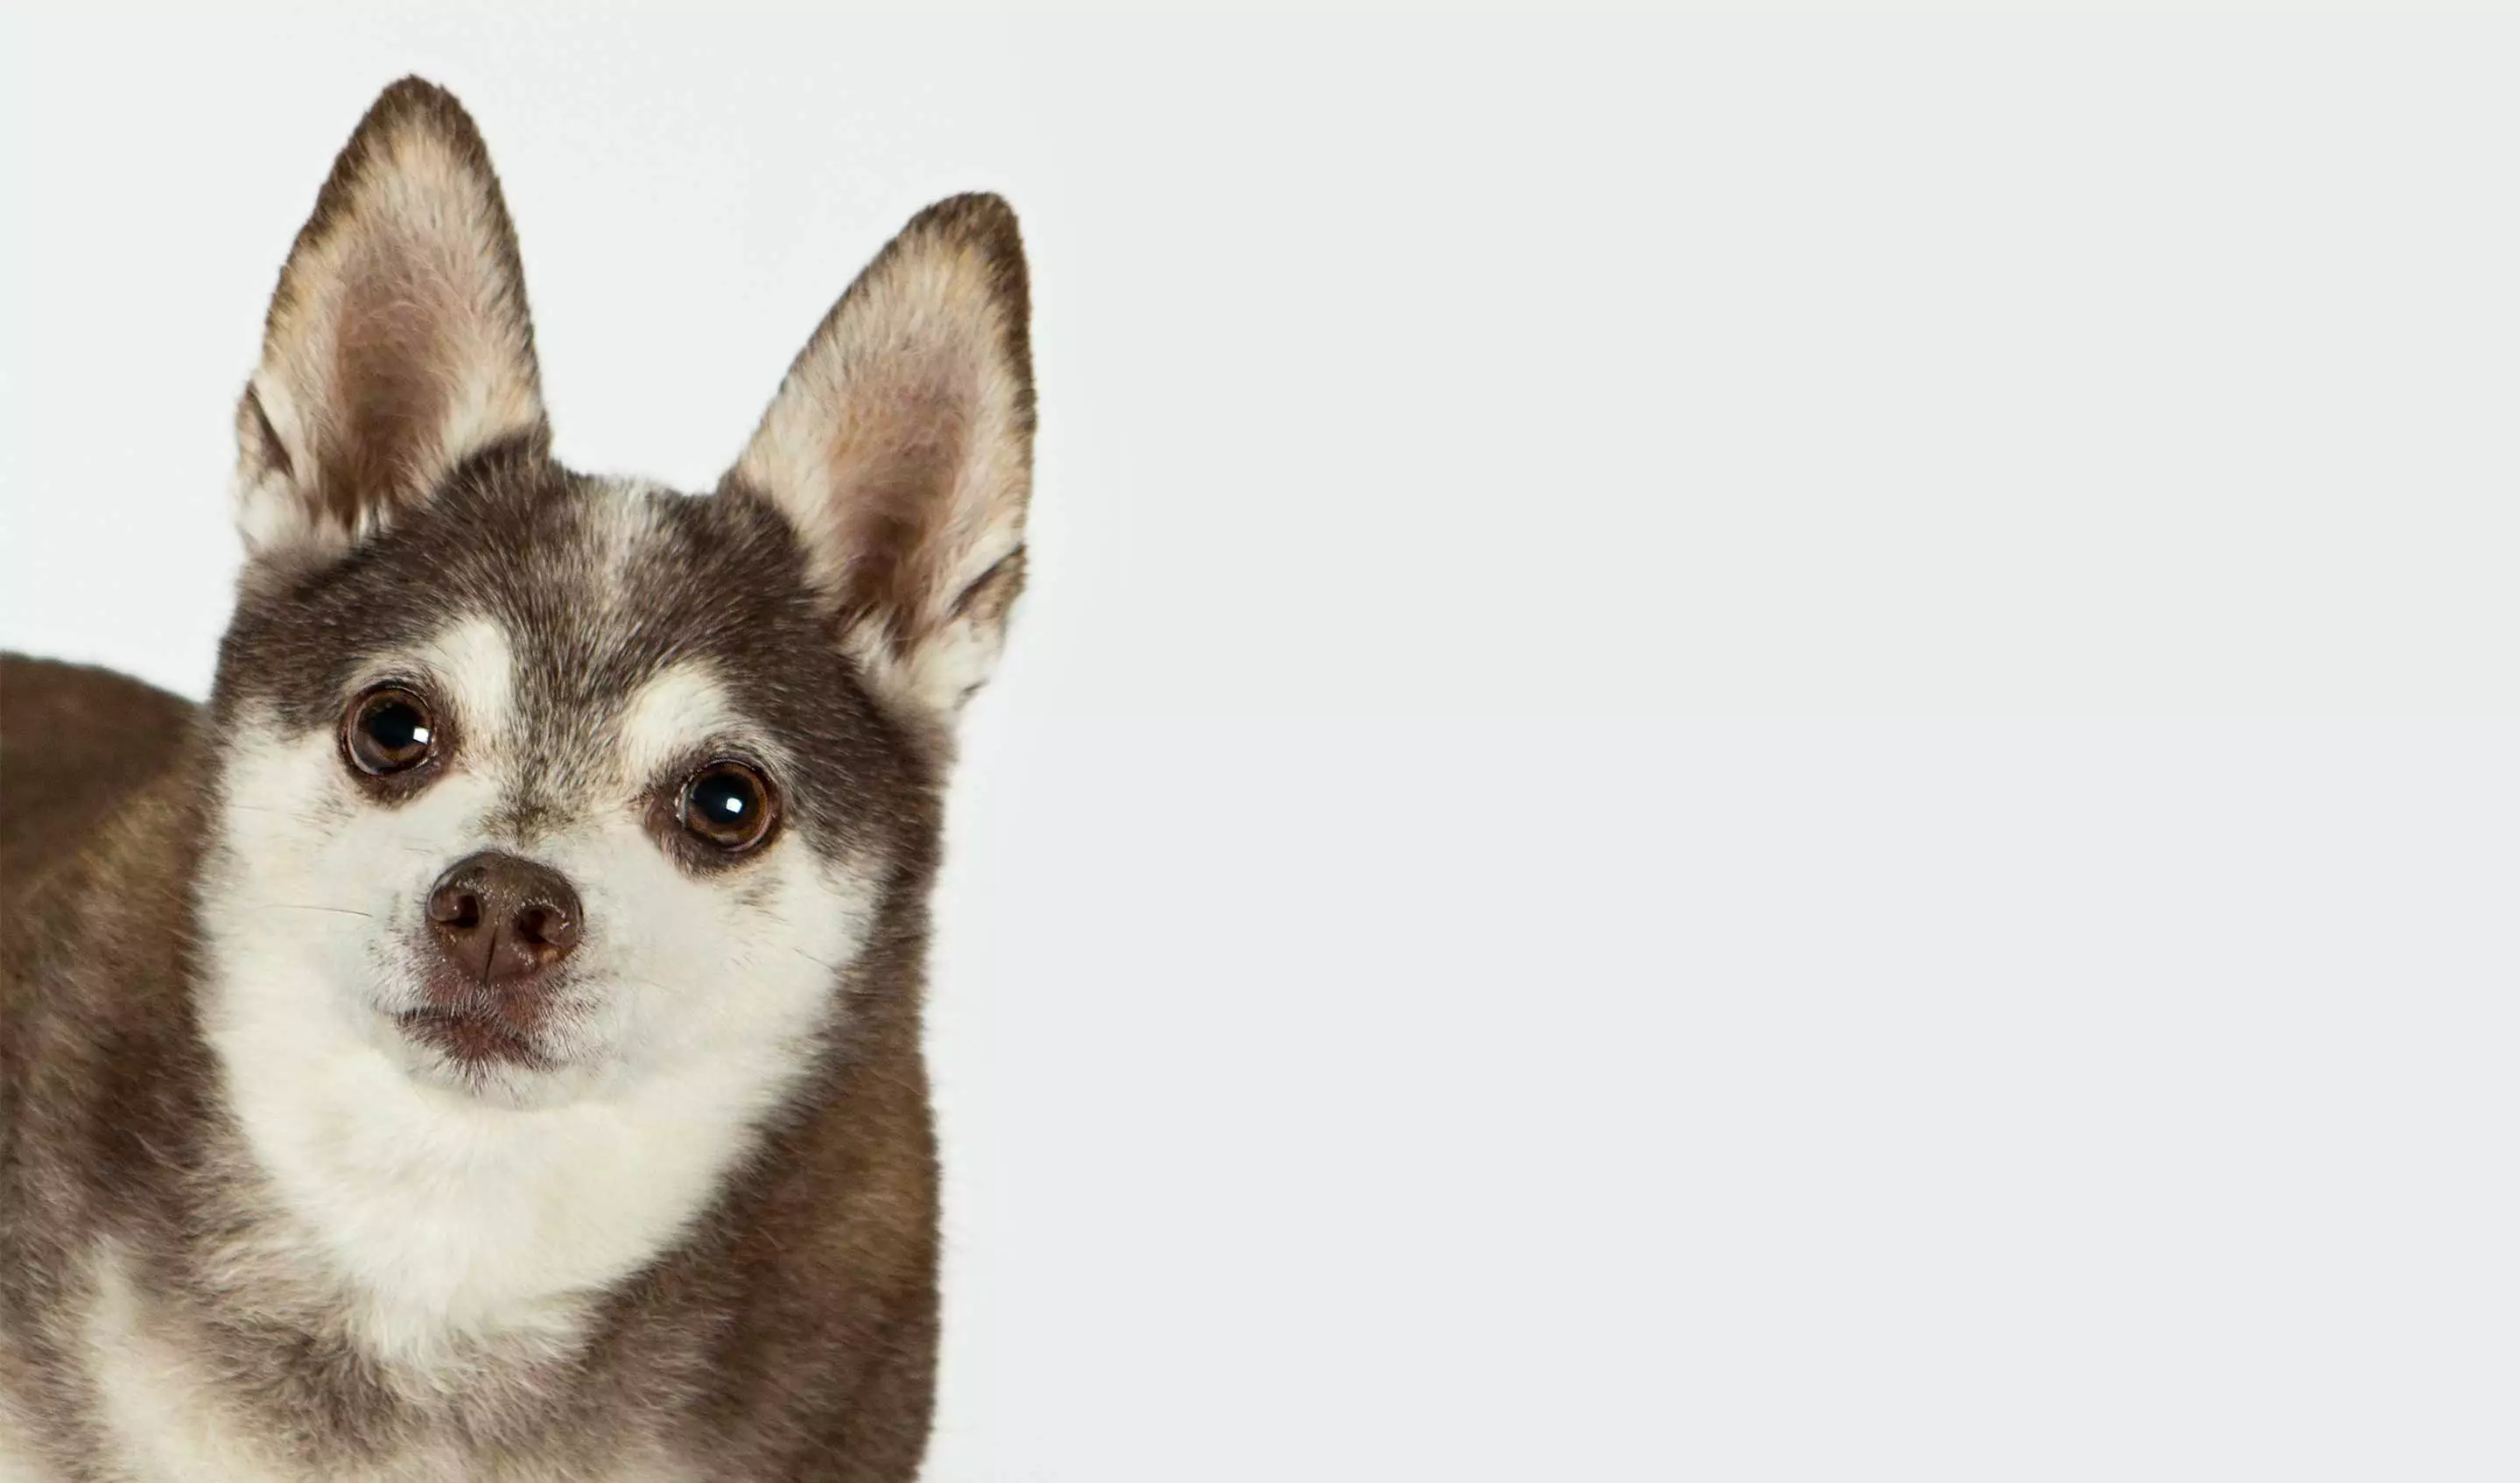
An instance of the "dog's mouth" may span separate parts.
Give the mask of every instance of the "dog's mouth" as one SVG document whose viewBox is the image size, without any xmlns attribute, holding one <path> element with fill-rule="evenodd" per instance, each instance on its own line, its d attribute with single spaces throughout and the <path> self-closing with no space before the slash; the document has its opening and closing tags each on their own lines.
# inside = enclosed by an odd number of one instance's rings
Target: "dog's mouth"
<svg viewBox="0 0 2520 1483">
<path fill-rule="evenodd" d="M 539 1070 L 552 1068 L 553 1059 L 514 1024 L 496 1013 L 468 1010 L 434 1008 L 404 1011 L 394 1016 L 401 1031 L 412 1040 L 441 1053 L 452 1061 L 469 1068 L 505 1064 Z"/>
</svg>

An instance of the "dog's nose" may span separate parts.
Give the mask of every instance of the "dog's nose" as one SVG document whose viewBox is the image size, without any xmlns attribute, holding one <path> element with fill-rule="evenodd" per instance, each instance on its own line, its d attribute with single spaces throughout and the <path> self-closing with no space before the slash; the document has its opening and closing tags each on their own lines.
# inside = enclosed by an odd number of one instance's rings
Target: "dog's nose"
<svg viewBox="0 0 2520 1483">
<path fill-rule="evenodd" d="M 438 878 L 427 902 L 427 914 L 443 953 L 472 982 L 515 984 L 553 966 L 568 956 L 580 939 L 583 916 L 578 896 L 565 878 L 547 867 L 502 852 L 481 852 L 459 862 Z"/>
</svg>

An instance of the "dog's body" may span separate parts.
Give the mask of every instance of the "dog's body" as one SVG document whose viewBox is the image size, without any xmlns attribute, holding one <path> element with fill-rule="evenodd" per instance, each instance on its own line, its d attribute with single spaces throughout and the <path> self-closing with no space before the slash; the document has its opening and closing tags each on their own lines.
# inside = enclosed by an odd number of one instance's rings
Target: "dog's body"
<svg viewBox="0 0 2520 1483">
<path fill-rule="evenodd" d="M 922 214 L 863 274 L 791 369 L 751 445 L 711 497 L 574 474 L 551 461 L 512 234 L 479 139 L 450 97 L 411 81 L 388 90 L 345 150 L 282 278 L 259 369 L 240 409 L 239 511 L 249 558 L 211 700 L 200 708 L 105 673 L 12 659 L 0 675 L 0 1479 L 909 1479 L 924 1447 L 935 1355 L 936 1171 L 918 1030 L 922 962 L 954 715 L 992 665 L 1020 578 L 1032 417 L 1023 267 L 1012 218 L 992 198 L 959 198 Z"/>
</svg>

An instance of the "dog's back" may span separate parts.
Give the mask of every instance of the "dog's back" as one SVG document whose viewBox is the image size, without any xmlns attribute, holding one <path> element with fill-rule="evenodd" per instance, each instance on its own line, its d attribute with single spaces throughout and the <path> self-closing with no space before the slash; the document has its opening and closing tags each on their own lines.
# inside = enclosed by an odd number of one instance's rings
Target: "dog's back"
<svg viewBox="0 0 2520 1483">
<path fill-rule="evenodd" d="M 174 759 L 194 719 L 191 701 L 105 669 L 0 653 L 0 895 L 13 894 L 78 850 L 118 804 Z"/>
</svg>

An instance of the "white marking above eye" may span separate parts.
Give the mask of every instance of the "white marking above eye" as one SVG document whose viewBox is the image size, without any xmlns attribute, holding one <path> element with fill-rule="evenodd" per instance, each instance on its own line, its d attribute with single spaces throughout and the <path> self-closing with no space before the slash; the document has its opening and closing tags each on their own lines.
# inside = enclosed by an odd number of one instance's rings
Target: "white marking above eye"
<svg viewBox="0 0 2520 1483">
<path fill-rule="evenodd" d="M 516 665 L 513 647 L 503 626 L 486 616 L 469 615 L 447 623 L 409 655 L 409 661 L 380 662 L 357 683 L 362 687 L 407 675 L 414 662 L 427 677 L 438 706 L 461 720 L 468 749 L 481 753 L 501 743 L 515 712 Z M 414 729 L 413 742 L 427 745 L 434 742 L 434 729 L 425 724 Z"/>
<path fill-rule="evenodd" d="M 736 741 L 753 742 L 756 730 L 736 709 L 713 665 L 704 660 L 686 660 L 672 665 L 643 683 L 621 709 L 617 756 L 625 782 L 642 786 L 674 766 L 688 764 L 696 750 Z"/>
</svg>

